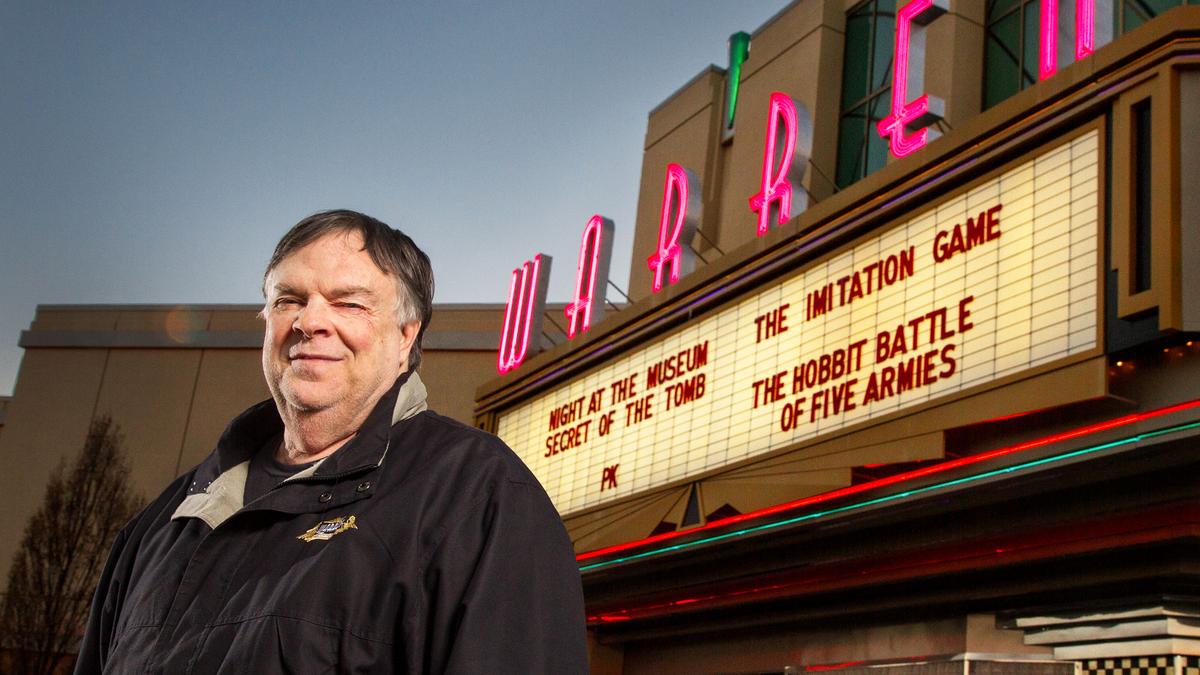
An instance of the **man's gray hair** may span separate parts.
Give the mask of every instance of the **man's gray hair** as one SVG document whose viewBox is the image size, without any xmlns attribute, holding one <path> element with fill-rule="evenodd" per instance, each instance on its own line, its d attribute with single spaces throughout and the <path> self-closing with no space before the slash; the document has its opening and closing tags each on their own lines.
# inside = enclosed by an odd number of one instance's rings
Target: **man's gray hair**
<svg viewBox="0 0 1200 675">
<path fill-rule="evenodd" d="M 266 279 L 274 268 L 288 256 L 327 234 L 339 232 L 356 232 L 363 238 L 363 249 L 381 271 L 395 278 L 397 285 L 397 320 L 402 324 L 419 321 L 421 326 L 408 357 L 408 369 L 415 370 L 421 362 L 421 342 L 431 320 L 434 283 L 432 268 L 428 256 L 405 234 L 372 217 L 351 210 L 331 210 L 309 216 L 292 227 L 279 241 L 264 273 L 264 296 Z"/>
</svg>

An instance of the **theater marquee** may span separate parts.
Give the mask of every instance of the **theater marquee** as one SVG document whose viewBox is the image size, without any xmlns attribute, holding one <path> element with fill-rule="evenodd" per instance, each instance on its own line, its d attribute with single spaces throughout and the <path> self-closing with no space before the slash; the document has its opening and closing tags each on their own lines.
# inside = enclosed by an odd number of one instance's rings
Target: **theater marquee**
<svg viewBox="0 0 1200 675">
<path fill-rule="evenodd" d="M 1099 140 L 1094 129 L 810 265 L 794 276 L 767 286 L 633 352 L 500 414 L 497 432 L 536 474 L 563 515 L 750 458 L 1097 347 Z"/>
</svg>

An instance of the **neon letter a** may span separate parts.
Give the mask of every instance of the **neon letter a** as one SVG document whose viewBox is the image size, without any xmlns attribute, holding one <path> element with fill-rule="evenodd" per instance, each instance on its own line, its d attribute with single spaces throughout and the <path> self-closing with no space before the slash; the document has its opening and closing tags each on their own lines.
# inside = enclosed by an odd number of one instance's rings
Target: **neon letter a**
<svg viewBox="0 0 1200 675">
<path fill-rule="evenodd" d="M 597 214 L 592 216 L 585 228 L 580 248 L 575 295 L 573 300 L 564 310 L 568 321 L 567 332 L 568 339 L 573 338 L 577 332 L 584 332 L 588 330 L 593 317 L 597 320 L 603 318 L 605 293 L 607 288 L 614 226 L 613 221 Z"/>
</svg>

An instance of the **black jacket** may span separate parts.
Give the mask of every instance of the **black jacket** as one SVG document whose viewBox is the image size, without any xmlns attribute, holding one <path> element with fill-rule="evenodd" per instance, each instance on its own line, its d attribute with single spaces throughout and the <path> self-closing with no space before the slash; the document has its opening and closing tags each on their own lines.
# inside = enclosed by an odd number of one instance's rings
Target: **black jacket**
<svg viewBox="0 0 1200 675">
<path fill-rule="evenodd" d="M 497 438 L 424 410 L 424 388 L 415 375 L 400 378 L 347 446 L 247 505 L 241 503 L 248 459 L 283 427 L 272 400 L 254 406 L 230 423 L 212 456 L 180 478 L 119 533 L 97 591 L 75 673 L 460 673 L 567 674 L 588 672 L 580 578 L 565 529 L 543 489 L 521 461 Z"/>
</svg>

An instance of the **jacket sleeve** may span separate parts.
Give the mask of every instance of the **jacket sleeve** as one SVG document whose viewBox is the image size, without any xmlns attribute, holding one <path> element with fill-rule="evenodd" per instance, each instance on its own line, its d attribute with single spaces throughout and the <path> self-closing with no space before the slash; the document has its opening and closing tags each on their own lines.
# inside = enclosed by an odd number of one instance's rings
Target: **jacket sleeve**
<svg viewBox="0 0 1200 675">
<path fill-rule="evenodd" d="M 538 483 L 501 479 L 493 492 L 470 510 L 469 515 L 445 536 L 425 571 L 429 621 L 425 637 L 428 673 L 456 674 L 493 673 L 520 675 L 568 675 L 588 673 L 585 619 L 581 582 L 572 547 L 559 515 Z"/>
<path fill-rule="evenodd" d="M 74 670 L 75 675 L 89 675 L 103 672 L 110 650 L 113 631 L 123 584 L 117 577 L 118 561 L 128 540 L 131 524 L 119 531 L 108 557 L 94 595 L 86 628 Z"/>
</svg>

